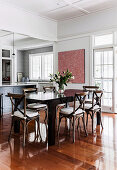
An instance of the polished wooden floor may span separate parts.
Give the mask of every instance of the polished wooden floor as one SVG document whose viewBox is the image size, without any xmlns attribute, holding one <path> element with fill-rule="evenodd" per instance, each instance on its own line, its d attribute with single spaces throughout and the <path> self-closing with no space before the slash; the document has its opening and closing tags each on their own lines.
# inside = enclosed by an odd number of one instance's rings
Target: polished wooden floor
<svg viewBox="0 0 117 170">
<path fill-rule="evenodd" d="M 9 114 L 3 117 L 0 121 L 0 170 L 10 170 L 8 169 L 17 170 L 78 170 L 86 170 L 84 169 L 91 170 L 117 170 L 117 115 L 111 114 L 103 114 L 103 120 L 104 129 L 102 130 L 100 126 L 95 127 L 95 132 L 93 136 L 91 133 L 91 122 L 89 122 L 88 129 L 88 137 L 85 137 L 82 131 L 82 124 L 81 127 L 81 133 L 79 136 L 76 129 L 76 141 L 73 145 L 72 140 L 72 131 L 70 136 L 68 132 L 64 127 L 65 123 L 63 120 L 60 135 L 59 145 L 58 142 L 58 138 L 55 146 L 48 147 L 46 140 L 46 134 L 45 125 L 41 123 L 41 133 L 43 138 L 43 142 L 40 142 L 40 139 L 36 139 L 33 130 L 33 124 L 30 124 L 29 129 L 29 133 L 25 149 L 22 145 L 23 138 L 22 137 L 22 133 L 13 135 L 10 143 L 7 141 L 10 128 L 10 121 L 11 119 Z M 96 125 L 96 120 L 95 123 Z"/>
</svg>

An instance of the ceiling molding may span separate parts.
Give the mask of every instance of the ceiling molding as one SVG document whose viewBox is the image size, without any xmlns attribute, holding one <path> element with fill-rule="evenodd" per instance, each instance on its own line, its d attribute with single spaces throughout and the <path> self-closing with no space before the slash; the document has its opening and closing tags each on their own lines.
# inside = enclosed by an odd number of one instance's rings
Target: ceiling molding
<svg viewBox="0 0 117 170">
<path fill-rule="evenodd" d="M 73 5 L 79 1 L 73 2 L 74 3 L 67 1 L 69 0 L 62 0 L 65 2 L 70 6 L 76 8 L 85 13 L 91 13 L 89 11 L 85 10 L 86 9 L 79 7 L 81 6 L 75 5 Z"/>
<path fill-rule="evenodd" d="M 14 49 L 16 49 L 21 51 L 25 51 L 29 50 L 34 49 L 45 47 L 53 46 L 53 42 L 48 42 L 50 43 L 44 43 L 36 45 L 34 45 L 26 47 L 18 47 Z"/>
</svg>

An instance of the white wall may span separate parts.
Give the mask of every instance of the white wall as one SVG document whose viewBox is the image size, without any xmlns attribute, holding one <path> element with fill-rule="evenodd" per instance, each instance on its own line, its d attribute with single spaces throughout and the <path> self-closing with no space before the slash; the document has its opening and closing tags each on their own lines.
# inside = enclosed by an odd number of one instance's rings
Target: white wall
<svg viewBox="0 0 117 170">
<path fill-rule="evenodd" d="M 58 61 L 58 56 L 57 52 L 63 51 L 67 51 L 79 49 L 85 49 L 85 84 L 89 85 L 91 84 L 92 66 L 92 60 L 91 58 L 92 54 L 91 47 L 92 45 L 90 39 L 91 35 L 101 32 L 105 33 L 111 31 L 117 30 L 117 7 L 116 7 L 112 9 L 107 9 L 107 10 L 91 14 L 77 18 L 72 19 L 58 22 L 58 39 L 59 41 L 56 46 L 57 51 L 56 54 L 56 64 Z M 68 88 L 81 88 L 84 84 L 69 84 Z M 58 69 L 58 65 L 57 63 L 57 67 Z"/>
<path fill-rule="evenodd" d="M 106 10 L 92 14 L 89 14 L 85 16 L 82 16 L 82 17 L 69 20 L 63 21 L 58 22 L 58 38 L 70 37 L 71 36 L 85 34 L 94 32 L 99 31 L 105 30 L 106 29 L 117 28 L 117 7 L 115 8 L 114 8 Z"/>
<path fill-rule="evenodd" d="M 41 39 L 46 40 L 55 41 L 57 38 L 57 24 L 55 21 L 40 17 L 24 11 L 20 9 L 12 7 L 12 6 L 7 5 L 3 3 L 1 4 L 0 2 L 0 29 L 5 30 L 6 30 L 22 34 L 28 35 L 32 37 Z"/>
<path fill-rule="evenodd" d="M 83 85 L 89 85 L 90 81 L 89 76 L 90 78 L 90 45 L 89 47 L 90 41 L 90 37 L 88 36 L 86 37 L 78 38 L 69 40 L 61 41 L 57 43 L 56 44 L 56 60 L 58 61 L 58 52 L 67 51 L 81 49 L 85 49 L 85 84 L 68 84 L 67 88 L 79 88 L 81 89 Z M 56 67 L 58 68 L 58 62 L 55 62 L 57 63 Z"/>
</svg>

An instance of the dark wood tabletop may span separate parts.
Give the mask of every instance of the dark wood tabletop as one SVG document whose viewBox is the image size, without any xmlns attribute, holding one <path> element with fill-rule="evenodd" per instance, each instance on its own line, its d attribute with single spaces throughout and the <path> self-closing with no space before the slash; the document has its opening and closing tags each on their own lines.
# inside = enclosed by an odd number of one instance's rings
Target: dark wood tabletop
<svg viewBox="0 0 117 170">
<path fill-rule="evenodd" d="M 44 93 L 45 92 L 30 93 L 26 95 L 26 99 L 29 100 L 38 101 L 42 102 L 46 102 L 58 99 L 62 99 L 70 97 L 74 97 L 75 93 L 83 92 L 83 90 L 77 89 L 68 89 L 62 94 L 58 94 L 57 92 L 53 92 L 52 90 L 52 92 L 48 92 Z"/>
</svg>

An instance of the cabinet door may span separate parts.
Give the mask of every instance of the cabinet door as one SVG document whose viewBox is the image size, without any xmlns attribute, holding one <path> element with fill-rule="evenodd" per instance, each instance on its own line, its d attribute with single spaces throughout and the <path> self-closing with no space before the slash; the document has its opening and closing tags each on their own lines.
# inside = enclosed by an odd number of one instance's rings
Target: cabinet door
<svg viewBox="0 0 117 170">
<path fill-rule="evenodd" d="M 7 113 L 11 112 L 11 102 L 9 97 L 7 97 L 5 96 L 9 93 L 13 93 L 13 87 L 4 87 L 0 88 L 0 93 L 3 93 L 3 113 Z"/>
<path fill-rule="evenodd" d="M 23 87 L 17 86 L 15 87 L 13 87 L 13 93 L 20 94 L 24 93 L 23 92 Z"/>
</svg>

